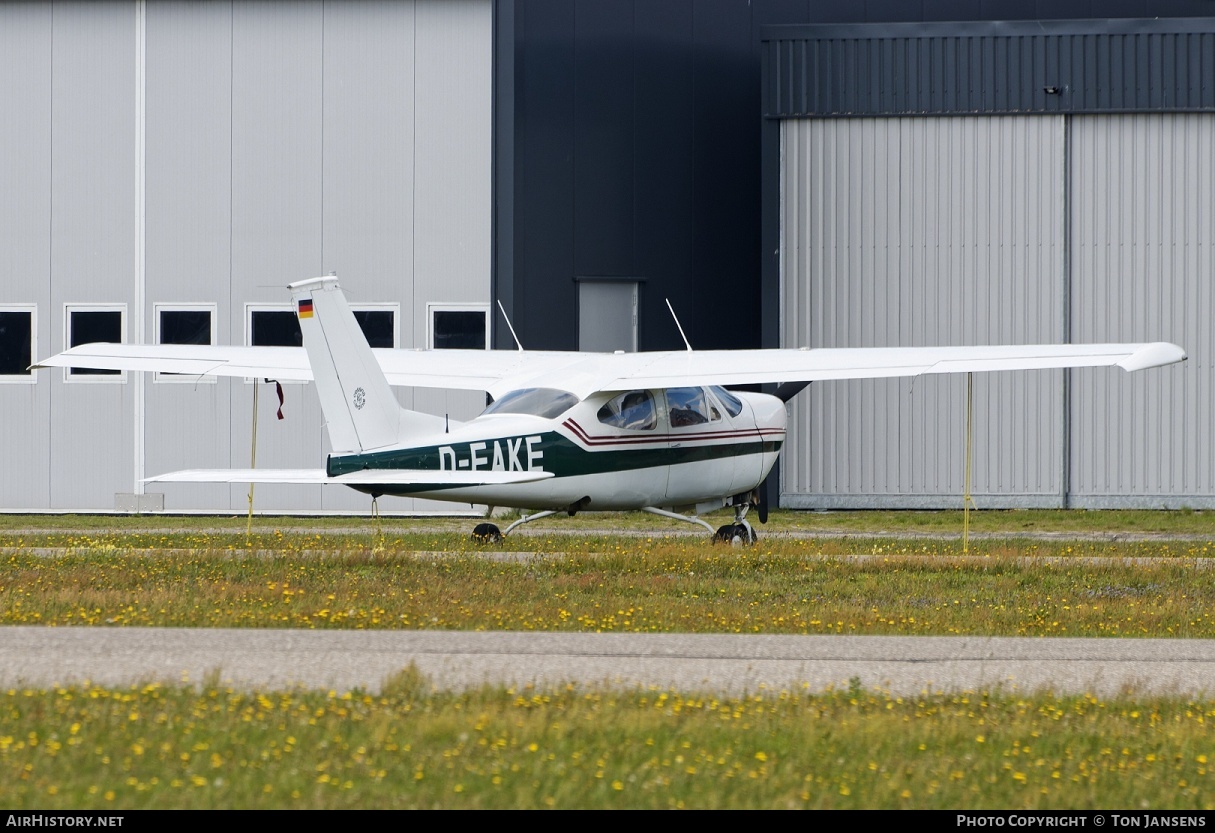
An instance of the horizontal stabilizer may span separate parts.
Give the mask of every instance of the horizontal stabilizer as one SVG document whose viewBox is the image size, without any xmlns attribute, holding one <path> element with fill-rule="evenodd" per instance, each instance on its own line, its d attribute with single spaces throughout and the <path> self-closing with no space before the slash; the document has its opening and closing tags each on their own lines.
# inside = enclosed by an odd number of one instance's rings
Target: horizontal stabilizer
<svg viewBox="0 0 1215 833">
<path fill-rule="evenodd" d="M 298 484 L 371 485 L 432 485 L 439 487 L 498 485 L 538 481 L 554 476 L 548 471 L 471 471 L 392 469 L 368 469 L 331 477 L 322 469 L 195 469 L 172 472 L 144 479 L 144 482 Z"/>
</svg>

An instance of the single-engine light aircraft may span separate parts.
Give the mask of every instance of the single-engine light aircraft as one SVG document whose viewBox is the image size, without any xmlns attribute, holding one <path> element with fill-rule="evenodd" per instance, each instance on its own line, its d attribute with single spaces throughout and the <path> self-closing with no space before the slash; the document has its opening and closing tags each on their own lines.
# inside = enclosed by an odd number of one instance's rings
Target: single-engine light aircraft
<svg viewBox="0 0 1215 833">
<path fill-rule="evenodd" d="M 702 525 L 720 540 L 755 542 L 755 532 L 745 517 L 752 507 L 763 523 L 768 511 L 761 490 L 786 437 L 786 401 L 812 381 L 988 371 L 1116 365 L 1130 371 L 1182 361 L 1185 351 L 1171 343 L 885 348 L 781 349 L 623 353 L 605 354 L 555 351 L 371 349 L 333 275 L 289 284 L 303 335 L 303 348 L 103 344 L 80 345 L 35 365 L 315 381 L 333 450 L 322 470 L 186 470 L 147 478 L 154 482 L 341 484 L 371 495 L 413 496 L 530 511 L 501 531 L 491 523 L 478 524 L 474 536 L 495 542 L 521 524 L 559 512 L 637 509 Z M 393 385 L 482 390 L 492 401 L 478 417 L 462 423 L 400 407 Z M 697 513 L 733 505 L 735 521 L 716 530 Z M 777 384 L 774 394 L 730 390 L 727 386 Z"/>
</svg>

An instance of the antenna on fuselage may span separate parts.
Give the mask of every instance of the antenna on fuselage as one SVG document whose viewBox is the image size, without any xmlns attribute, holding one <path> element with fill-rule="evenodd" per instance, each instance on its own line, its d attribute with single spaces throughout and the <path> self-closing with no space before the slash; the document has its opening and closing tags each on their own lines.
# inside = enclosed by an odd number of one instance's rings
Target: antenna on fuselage
<svg viewBox="0 0 1215 833">
<path fill-rule="evenodd" d="M 517 346 L 518 351 L 522 352 L 524 349 L 516 334 L 512 324 L 500 300 L 498 300 L 497 304 L 512 336 Z"/>
<path fill-rule="evenodd" d="M 688 352 L 692 352 L 693 349 L 685 334 L 677 316 L 674 311 L 669 298 L 663 300 L 665 300 L 675 322 L 680 334 L 684 341 Z"/>
</svg>

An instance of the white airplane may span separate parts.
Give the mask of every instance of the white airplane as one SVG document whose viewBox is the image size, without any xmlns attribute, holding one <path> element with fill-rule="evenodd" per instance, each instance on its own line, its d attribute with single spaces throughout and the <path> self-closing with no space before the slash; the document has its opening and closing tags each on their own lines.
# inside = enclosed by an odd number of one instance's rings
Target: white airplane
<svg viewBox="0 0 1215 833">
<path fill-rule="evenodd" d="M 315 381 L 333 449 L 323 470 L 187 470 L 148 478 L 153 482 L 341 484 L 371 495 L 411 496 L 531 511 L 501 531 L 491 523 L 478 524 L 474 536 L 496 542 L 521 524 L 562 511 L 639 510 L 700 524 L 721 540 L 752 542 L 757 538 L 745 515 L 754 506 L 762 523 L 768 514 L 760 490 L 787 436 L 785 402 L 812 381 L 991 371 L 1116 365 L 1130 371 L 1170 364 L 1187 358 L 1179 346 L 1167 343 L 891 348 L 785 349 L 597 354 L 559 351 L 389 350 L 370 348 L 333 275 L 289 284 L 302 329 L 304 348 L 102 344 L 77 346 L 35 365 Z M 483 390 L 493 401 L 480 416 L 462 423 L 400 407 L 392 385 Z M 735 521 L 716 530 L 697 513 L 732 504 Z M 728 390 L 726 386 L 777 383 L 776 395 Z"/>
</svg>

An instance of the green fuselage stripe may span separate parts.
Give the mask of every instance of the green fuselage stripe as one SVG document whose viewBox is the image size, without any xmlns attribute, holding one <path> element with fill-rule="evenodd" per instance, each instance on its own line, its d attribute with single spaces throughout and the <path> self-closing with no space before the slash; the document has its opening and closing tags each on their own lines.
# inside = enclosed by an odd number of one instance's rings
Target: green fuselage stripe
<svg viewBox="0 0 1215 833">
<path fill-rule="evenodd" d="M 554 430 L 539 434 L 484 441 L 480 443 L 457 442 L 447 446 L 433 446 L 330 457 L 327 464 L 327 475 L 334 476 L 367 469 L 453 470 L 460 471 L 490 470 L 494 468 L 513 470 L 543 469 L 558 478 L 666 466 L 684 463 L 780 451 L 782 440 L 748 440 L 743 442 L 707 443 L 672 448 L 665 442 L 655 437 L 655 442 L 602 450 L 587 450 Z M 434 483 L 389 487 L 392 493 L 414 492 L 466 487 Z M 691 442 L 695 438 L 686 436 L 675 439 L 681 443 Z M 374 491 L 389 492 L 377 487 Z M 461 467 L 458 461 L 468 461 Z M 473 450 L 472 445 L 484 446 Z"/>
</svg>

